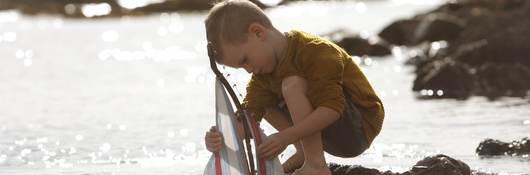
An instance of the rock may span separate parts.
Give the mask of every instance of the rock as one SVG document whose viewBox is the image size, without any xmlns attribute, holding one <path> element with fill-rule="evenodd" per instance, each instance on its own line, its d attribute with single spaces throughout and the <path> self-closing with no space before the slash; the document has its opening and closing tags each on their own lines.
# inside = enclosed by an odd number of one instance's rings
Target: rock
<svg viewBox="0 0 530 175">
<path fill-rule="evenodd" d="M 526 66 L 519 63 L 511 64 L 505 64 L 488 63 L 481 65 L 477 72 L 478 82 L 481 89 L 481 94 L 491 99 L 494 99 L 501 96 L 525 96 L 527 92 L 530 87 L 530 81 L 523 81 L 526 80 L 530 80 L 530 68 Z"/>
<path fill-rule="evenodd" d="M 427 157 L 419 161 L 408 171 L 401 173 L 396 173 L 389 171 L 382 172 L 376 169 L 366 168 L 361 166 L 355 165 L 353 166 L 349 165 L 329 164 L 330 169 L 333 175 L 471 175 L 471 170 L 469 166 L 465 163 L 445 155 L 440 154 L 433 156 Z M 477 174 L 480 172 L 476 172 Z"/>
<path fill-rule="evenodd" d="M 414 31 L 414 35 L 412 39 L 411 39 L 413 44 L 418 44 L 425 41 L 430 42 L 445 40 L 450 40 L 454 39 L 459 36 L 464 29 L 465 25 L 463 21 L 453 16 L 446 14 L 430 14 L 421 21 L 418 26 Z"/>
<path fill-rule="evenodd" d="M 498 140 L 488 139 L 485 140 L 480 143 L 476 150 L 476 154 L 484 156 L 507 155 L 529 155 L 530 153 L 530 138 L 526 137 L 527 138 L 524 138 L 519 141 L 515 140 L 510 143 L 503 142 Z"/>
<path fill-rule="evenodd" d="M 357 165 L 349 166 L 351 165 L 341 165 L 332 163 L 328 165 L 330 166 L 329 167 L 332 172 L 332 175 L 380 175 L 382 174 L 379 170 L 375 169 L 367 168 Z"/>
<path fill-rule="evenodd" d="M 329 39 L 335 43 L 340 46 L 351 55 L 362 56 L 366 55 L 369 56 L 383 56 L 390 55 L 391 51 L 388 46 L 384 45 L 380 43 L 373 43 L 355 33 L 343 29 L 339 29 L 323 35 L 322 36 Z"/>
<path fill-rule="evenodd" d="M 411 19 L 408 19 L 404 20 L 399 20 L 391 24 L 385 28 L 378 34 L 380 38 L 384 39 L 387 42 L 396 45 L 413 45 L 412 37 L 413 39 L 415 29 L 416 29 L 420 22 L 419 20 Z"/>
<path fill-rule="evenodd" d="M 485 96 L 492 100 L 502 96 L 525 97 L 530 97 L 529 73 L 530 67 L 530 38 L 520 36 L 530 36 L 530 21 L 526 20 L 530 13 L 530 3 L 519 0 L 484 1 L 480 0 L 456 0 L 445 4 L 434 10 L 427 13 L 418 15 L 411 19 L 399 20 L 383 30 L 379 35 L 391 43 L 407 45 L 422 49 L 422 53 L 415 55 L 407 62 L 416 66 L 416 72 L 417 76 L 413 87 L 413 91 L 431 90 L 435 91 L 443 90 L 444 97 L 463 99 L 473 95 Z M 447 47 L 439 48 L 434 44 L 426 43 L 443 39 Z M 433 98 L 435 93 L 429 92 L 432 96 L 422 96 Z M 434 49 L 438 52 L 430 52 Z"/>
<path fill-rule="evenodd" d="M 416 163 L 410 171 L 404 173 L 404 174 L 417 175 L 471 175 L 471 170 L 469 166 L 465 163 L 461 161 L 457 160 L 445 155 L 441 154 L 425 158 Z"/>
<path fill-rule="evenodd" d="M 442 60 L 438 60 L 428 63 L 419 70 L 413 86 L 413 91 L 421 91 L 424 98 L 453 98 L 464 99 L 470 96 L 473 92 L 473 90 L 475 79 L 472 74 L 467 70 L 469 70 L 465 65 L 457 64 L 449 58 Z"/>
</svg>

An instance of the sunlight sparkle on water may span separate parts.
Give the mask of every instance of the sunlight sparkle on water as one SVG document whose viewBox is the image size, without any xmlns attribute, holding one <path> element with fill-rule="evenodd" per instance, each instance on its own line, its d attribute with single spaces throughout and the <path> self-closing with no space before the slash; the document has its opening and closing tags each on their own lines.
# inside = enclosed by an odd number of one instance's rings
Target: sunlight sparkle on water
<svg viewBox="0 0 530 175">
<path fill-rule="evenodd" d="M 76 141 L 81 141 L 85 138 L 81 135 L 76 135 L 75 138 Z"/>
<path fill-rule="evenodd" d="M 127 9 L 133 9 L 139 7 L 145 6 L 152 3 L 157 3 L 165 1 L 163 0 L 119 0 L 117 1 L 120 6 Z"/>
<path fill-rule="evenodd" d="M 96 4 L 91 4 L 83 5 L 81 8 L 81 10 L 84 16 L 91 18 L 91 17 L 102 16 L 110 14 L 111 10 L 112 10 L 110 5 L 106 3 L 100 3 Z"/>
</svg>

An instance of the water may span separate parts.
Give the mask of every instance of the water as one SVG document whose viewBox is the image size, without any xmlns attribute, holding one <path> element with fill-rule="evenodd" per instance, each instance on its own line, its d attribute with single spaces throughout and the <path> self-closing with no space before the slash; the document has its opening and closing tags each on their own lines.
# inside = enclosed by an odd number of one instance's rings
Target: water
<svg viewBox="0 0 530 175">
<path fill-rule="evenodd" d="M 0 174 L 201 174 L 209 154 L 203 146 L 203 134 L 214 122 L 213 76 L 206 59 L 203 22 L 206 13 L 178 13 L 129 18 L 94 20 L 72 20 L 47 16 L 29 17 L 10 12 L 0 12 L 0 117 Z M 394 55 L 386 58 L 360 59 L 363 69 L 385 104 L 387 115 L 382 133 L 377 138 L 371 148 L 358 158 L 344 159 L 328 156 L 329 161 L 347 164 L 357 164 L 382 170 L 405 171 L 424 156 L 443 153 L 466 162 L 474 169 L 509 174 L 530 173 L 530 159 L 526 157 L 499 157 L 482 159 L 473 152 L 483 138 L 495 138 L 507 141 L 524 137 L 530 133 L 530 104 L 527 99 L 507 98 L 492 102 L 477 96 L 466 101 L 448 100 L 418 100 L 410 90 L 414 76 L 411 67 L 402 66 L 407 49 L 394 48 Z M 296 28 L 315 33 L 325 33 L 340 27 L 362 32 L 367 35 L 376 33 L 393 20 L 410 16 L 433 7 L 439 2 L 431 1 L 420 3 L 413 1 L 380 1 L 372 2 L 297 3 L 267 11 L 276 26 L 283 31 Z M 243 71 L 226 70 L 232 73 L 232 82 L 238 81 L 238 89 L 242 93 L 248 77 Z M 272 133 L 271 126 L 263 124 L 267 133 Z M 282 160 L 294 151 L 290 146 Z"/>
</svg>

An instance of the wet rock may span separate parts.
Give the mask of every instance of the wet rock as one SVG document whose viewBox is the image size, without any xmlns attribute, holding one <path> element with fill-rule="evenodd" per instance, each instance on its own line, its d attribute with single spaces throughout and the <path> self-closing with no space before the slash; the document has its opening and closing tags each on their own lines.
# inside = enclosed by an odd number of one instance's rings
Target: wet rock
<svg viewBox="0 0 530 175">
<path fill-rule="evenodd" d="M 470 175 L 471 171 L 470 167 L 465 163 L 445 155 L 440 154 L 434 156 L 428 157 L 416 163 L 410 171 L 403 173 L 405 175 Z"/>
<path fill-rule="evenodd" d="M 369 41 L 368 39 L 364 38 L 357 34 L 343 29 L 339 29 L 329 33 L 321 35 L 329 39 L 335 43 L 340 46 L 345 50 L 351 55 L 362 56 L 366 55 L 369 56 L 383 56 L 390 55 L 391 51 L 389 47 L 383 44 L 375 42 L 375 43 Z"/>
<path fill-rule="evenodd" d="M 379 35 L 386 40 L 392 43 L 412 46 L 423 49 L 422 53 L 414 56 L 408 63 L 416 66 L 417 77 L 412 90 L 421 92 L 426 89 L 443 90 L 443 97 L 464 99 L 474 95 L 485 96 L 492 100 L 502 96 L 530 97 L 529 73 L 530 67 L 530 38 L 520 36 L 530 36 L 530 21 L 526 20 L 530 13 L 530 2 L 519 0 L 505 0 L 493 1 L 471 0 L 455 0 L 447 3 L 427 13 L 418 15 L 411 19 L 399 20 L 383 30 Z M 442 40 L 447 43 L 447 48 L 439 49 L 432 47 L 423 47 L 428 42 Z M 433 48 L 444 52 L 433 54 Z"/>
<path fill-rule="evenodd" d="M 504 142 L 497 140 L 491 139 L 487 139 L 481 142 L 477 148 L 475 152 L 479 155 L 487 156 L 502 155 L 529 155 L 530 153 L 530 138 L 527 137 L 520 140 L 516 140 L 509 143 Z"/>
<path fill-rule="evenodd" d="M 413 40 L 414 32 L 418 25 L 419 25 L 420 21 L 415 19 L 409 19 L 405 20 L 399 20 L 394 22 L 382 30 L 378 35 L 387 42 L 396 45 L 413 45 Z"/>
<path fill-rule="evenodd" d="M 475 79 L 469 70 L 465 65 L 457 64 L 449 58 L 446 59 L 429 62 L 418 70 L 417 77 L 414 82 L 413 90 L 422 92 L 423 97 L 430 98 L 453 98 L 464 99 L 468 97 L 472 94 L 473 90 L 474 84 Z"/>
<path fill-rule="evenodd" d="M 481 89 L 481 95 L 486 96 L 491 99 L 495 99 L 502 96 L 525 96 L 530 86 L 530 68 L 526 66 L 519 63 L 511 64 L 505 64 L 488 63 L 481 65 L 477 72 L 478 82 Z"/>
<path fill-rule="evenodd" d="M 378 170 L 376 169 L 367 168 L 357 165 L 342 165 L 332 163 L 328 165 L 330 166 L 329 167 L 332 172 L 332 175 L 379 175 L 383 174 Z"/>
<path fill-rule="evenodd" d="M 421 21 L 418 26 L 414 31 L 414 35 L 412 39 L 412 43 L 416 44 L 427 41 L 427 42 L 431 42 L 443 40 L 450 40 L 454 39 L 459 36 L 464 29 L 465 25 L 463 21 L 453 16 L 446 14 L 430 14 Z"/>
<path fill-rule="evenodd" d="M 367 168 L 360 166 L 355 166 L 332 164 L 329 165 L 331 171 L 333 175 L 470 175 L 471 171 L 470 167 L 465 163 L 445 155 L 440 154 L 433 156 L 427 157 L 419 161 L 408 171 L 401 173 L 396 173 L 389 171 L 382 172 L 376 169 Z"/>
</svg>

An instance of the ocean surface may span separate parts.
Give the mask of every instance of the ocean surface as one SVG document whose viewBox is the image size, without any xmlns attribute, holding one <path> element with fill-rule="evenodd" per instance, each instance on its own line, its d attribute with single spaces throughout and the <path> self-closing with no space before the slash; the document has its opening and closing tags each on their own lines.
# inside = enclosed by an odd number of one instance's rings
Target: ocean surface
<svg viewBox="0 0 530 175">
<path fill-rule="evenodd" d="M 203 145 L 204 132 L 214 123 L 214 77 L 210 70 L 206 54 L 203 22 L 206 12 L 169 13 L 145 16 L 89 20 L 64 19 L 53 16 L 24 16 L 12 11 L 2 11 L 0 15 L 0 175 L 49 174 L 82 174 L 87 175 L 106 174 L 159 175 L 163 174 L 194 175 L 201 174 L 210 155 Z M 356 58 L 386 107 L 386 117 L 383 129 L 370 148 L 359 157 L 347 160 L 327 155 L 328 162 L 361 165 L 382 170 L 405 171 L 423 157 L 442 153 L 466 162 L 475 170 L 505 174 L 530 174 L 530 160 L 529 156 L 480 158 L 474 151 L 482 139 L 492 138 L 508 141 L 530 136 L 530 100 L 518 98 L 503 98 L 494 102 L 482 97 L 474 97 L 463 101 L 447 99 L 439 100 L 422 100 L 416 97 L 423 95 L 443 95 L 443 91 L 435 90 L 417 94 L 412 92 L 413 68 L 404 65 L 406 55 L 415 53 L 413 49 L 395 47 L 392 56 Z M 321 34 L 344 27 L 368 37 L 375 35 L 385 26 L 397 19 L 406 18 L 433 8 L 441 2 L 437 1 L 390 0 L 366 2 L 351 1 L 341 2 L 303 2 L 266 10 L 275 26 L 284 31 L 298 29 L 317 34 Z M 231 74 L 229 78 L 242 95 L 249 75 L 240 70 L 222 69 Z M 266 133 L 275 132 L 268 124 L 262 123 Z M 281 160 L 293 153 L 293 147 L 289 147 Z"/>
</svg>

